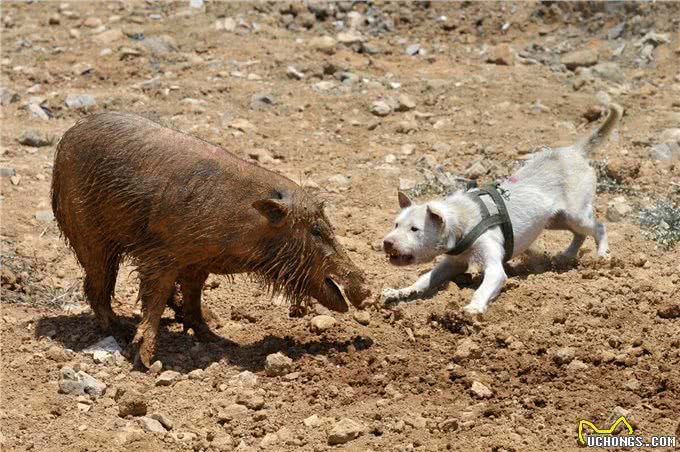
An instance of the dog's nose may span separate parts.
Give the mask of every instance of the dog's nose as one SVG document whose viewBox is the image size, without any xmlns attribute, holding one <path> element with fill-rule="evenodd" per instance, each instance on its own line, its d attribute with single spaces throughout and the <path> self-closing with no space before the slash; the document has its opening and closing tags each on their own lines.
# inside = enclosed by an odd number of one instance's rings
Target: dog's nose
<svg viewBox="0 0 680 452">
<path fill-rule="evenodd" d="M 384 251 L 388 253 L 392 251 L 393 250 L 394 244 L 391 240 L 387 239 L 385 239 L 383 243 Z"/>
</svg>

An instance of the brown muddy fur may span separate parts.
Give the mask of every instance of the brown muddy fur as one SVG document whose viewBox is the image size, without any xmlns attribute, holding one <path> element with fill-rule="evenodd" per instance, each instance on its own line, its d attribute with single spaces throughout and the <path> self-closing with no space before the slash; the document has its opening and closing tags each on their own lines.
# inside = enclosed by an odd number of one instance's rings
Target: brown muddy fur
<svg viewBox="0 0 680 452">
<path fill-rule="evenodd" d="M 358 307 L 370 294 L 362 271 L 354 265 L 337 241 L 320 204 L 291 180 L 243 160 L 215 145 L 163 126 L 137 115 L 122 113 L 101 113 L 86 117 L 67 131 L 57 147 L 52 179 L 52 206 L 58 225 L 85 271 L 84 292 L 103 330 L 107 332 L 120 332 L 118 320 L 110 307 L 119 265 L 123 258 L 131 259 L 139 274 L 142 317 L 132 344 L 138 351 L 141 362 L 148 367 L 153 355 L 159 322 L 166 304 L 180 311 L 185 326 L 204 338 L 212 335 L 205 319 L 213 316 L 201 304 L 201 290 L 208 275 L 246 273 L 269 288 L 272 293 L 280 293 L 296 305 L 311 296 L 330 309 L 343 312 L 349 309 L 343 296 L 329 281 L 341 286 L 350 302 Z M 178 302 L 177 287 L 183 297 Z"/>
</svg>

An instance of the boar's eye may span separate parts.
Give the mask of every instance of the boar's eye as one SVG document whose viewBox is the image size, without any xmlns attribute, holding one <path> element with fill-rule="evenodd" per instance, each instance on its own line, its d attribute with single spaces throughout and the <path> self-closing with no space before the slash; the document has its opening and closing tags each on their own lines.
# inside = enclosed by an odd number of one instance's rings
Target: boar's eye
<svg viewBox="0 0 680 452">
<path fill-rule="evenodd" d="M 399 223 L 395 223 L 395 228 L 396 230 L 399 226 Z"/>
<path fill-rule="evenodd" d="M 318 224 L 314 224 L 311 229 L 311 234 L 314 236 L 319 237 L 321 234 L 321 229 L 319 225 Z"/>
</svg>

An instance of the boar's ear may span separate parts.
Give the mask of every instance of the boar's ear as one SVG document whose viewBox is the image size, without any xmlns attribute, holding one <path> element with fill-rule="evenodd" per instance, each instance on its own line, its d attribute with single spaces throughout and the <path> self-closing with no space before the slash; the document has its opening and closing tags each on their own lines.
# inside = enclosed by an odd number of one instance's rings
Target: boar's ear
<svg viewBox="0 0 680 452">
<path fill-rule="evenodd" d="M 252 207 L 259 211 L 263 216 L 267 218 L 273 226 L 281 225 L 288 213 L 288 207 L 284 200 L 276 199 L 261 199 L 263 200 L 258 200 L 252 203 Z"/>
<path fill-rule="evenodd" d="M 411 206 L 412 202 L 410 198 L 403 192 L 402 191 L 398 191 L 398 195 L 399 205 L 401 209 L 403 209 Z"/>
</svg>

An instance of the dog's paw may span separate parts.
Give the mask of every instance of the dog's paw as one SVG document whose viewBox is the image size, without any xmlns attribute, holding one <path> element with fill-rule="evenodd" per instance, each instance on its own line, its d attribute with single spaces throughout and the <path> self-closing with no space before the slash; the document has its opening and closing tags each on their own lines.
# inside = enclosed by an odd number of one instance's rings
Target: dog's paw
<svg viewBox="0 0 680 452">
<path fill-rule="evenodd" d="M 465 315 L 473 317 L 481 315 L 485 313 L 487 309 L 486 306 L 479 303 L 471 302 L 462 309 Z"/>
</svg>

